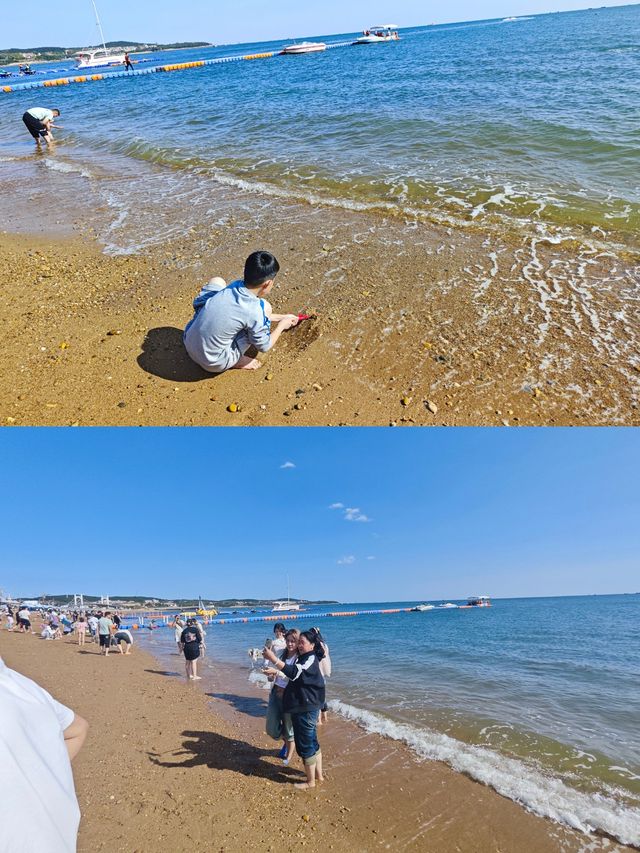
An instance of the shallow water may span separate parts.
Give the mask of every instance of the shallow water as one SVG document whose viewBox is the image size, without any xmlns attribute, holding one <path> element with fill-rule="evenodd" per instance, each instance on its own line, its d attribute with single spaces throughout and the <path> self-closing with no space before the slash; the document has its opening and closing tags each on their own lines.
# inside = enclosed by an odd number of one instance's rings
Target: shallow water
<svg viewBox="0 0 640 853">
<path fill-rule="evenodd" d="M 334 671 L 327 690 L 335 711 L 384 736 L 406 742 L 418 757 L 442 760 L 540 814 L 582 830 L 596 829 L 627 843 L 640 844 L 640 743 L 636 734 L 640 710 L 640 650 L 637 640 L 640 595 L 498 600 L 491 609 L 452 610 L 336 618 L 318 617 L 296 621 L 297 626 L 318 624 L 330 645 Z M 261 645 L 270 632 L 270 623 L 212 625 L 208 630 L 209 659 L 249 667 L 247 649 Z M 172 648 L 173 631 L 163 629 L 153 633 L 155 651 Z M 389 603 L 316 609 L 317 614 L 331 610 L 407 606 Z M 257 667 L 251 677 L 259 688 L 262 678 Z"/>
</svg>

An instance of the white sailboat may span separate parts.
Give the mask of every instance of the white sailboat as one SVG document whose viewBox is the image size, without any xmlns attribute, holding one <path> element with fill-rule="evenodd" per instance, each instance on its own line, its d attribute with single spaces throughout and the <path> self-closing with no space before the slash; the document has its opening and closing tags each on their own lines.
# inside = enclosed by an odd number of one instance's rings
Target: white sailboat
<svg viewBox="0 0 640 853">
<path fill-rule="evenodd" d="M 91 0 L 102 45 L 102 48 L 89 48 L 79 51 L 75 54 L 76 64 L 76 69 L 105 67 L 125 64 L 125 52 L 121 50 L 107 49 L 103 32 L 95 0 Z"/>
<path fill-rule="evenodd" d="M 290 612 L 299 611 L 301 608 L 299 604 L 290 602 L 289 576 L 287 576 L 287 601 L 274 601 L 273 604 L 272 612 Z"/>
</svg>

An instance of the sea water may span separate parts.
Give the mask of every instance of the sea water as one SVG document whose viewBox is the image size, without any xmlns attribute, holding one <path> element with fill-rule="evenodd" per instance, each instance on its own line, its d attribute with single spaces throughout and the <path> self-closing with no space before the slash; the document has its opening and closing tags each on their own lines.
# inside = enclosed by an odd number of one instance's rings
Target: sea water
<svg viewBox="0 0 640 853">
<path fill-rule="evenodd" d="M 637 247 L 640 206 L 637 63 L 640 56 L 640 6 L 625 7 L 402 30 L 399 42 L 208 67 L 201 69 L 0 95 L 0 172 L 32 179 L 32 143 L 19 120 L 23 110 L 36 104 L 60 107 L 65 129 L 55 156 L 44 156 L 41 168 L 82 174 L 88 217 L 102 204 L 112 208 L 113 221 L 128 221 L 114 242 L 133 249 L 136 239 L 164 241 L 168 234 L 158 221 L 158 210 L 172 207 L 171 236 L 208 214 L 211 188 L 216 185 L 330 206 L 366 210 L 442 223 L 587 236 L 604 244 Z M 196 49 L 144 56 L 149 65 L 281 49 L 283 42 Z M 33 67 L 59 77 L 68 62 Z M 326 42 L 350 41 L 351 35 L 323 36 Z"/>
<path fill-rule="evenodd" d="M 310 608 L 311 618 L 281 617 L 285 624 L 303 629 L 317 624 L 330 647 L 333 672 L 326 691 L 333 711 L 380 735 L 406 743 L 419 760 L 438 759 L 544 816 L 586 832 L 594 830 L 632 844 L 640 844 L 640 647 L 638 639 L 640 595 L 625 595 L 494 600 L 492 608 L 451 609 L 342 617 L 319 616 L 329 611 L 407 608 L 416 603 L 381 603 Z M 247 649 L 261 646 L 273 630 L 270 621 L 210 625 L 207 629 L 208 661 L 231 664 L 253 681 L 257 689 L 266 685 L 258 664 L 252 670 Z M 173 650 L 173 630 L 161 629 L 153 633 L 152 650 Z M 261 615 L 247 611 L 234 618 Z"/>
</svg>

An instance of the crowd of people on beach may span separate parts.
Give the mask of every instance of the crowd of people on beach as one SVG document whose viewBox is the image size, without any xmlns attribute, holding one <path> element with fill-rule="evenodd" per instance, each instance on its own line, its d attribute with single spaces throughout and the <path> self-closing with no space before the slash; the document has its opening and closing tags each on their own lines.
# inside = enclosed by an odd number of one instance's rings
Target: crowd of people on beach
<svg viewBox="0 0 640 853">
<path fill-rule="evenodd" d="M 40 621 L 39 637 L 45 640 L 54 640 L 72 635 L 76 636 L 78 646 L 84 646 L 87 642 L 87 636 L 91 643 L 98 644 L 100 653 L 107 657 L 110 651 L 117 650 L 123 655 L 130 655 L 133 645 L 133 637 L 131 631 L 122 625 L 121 617 L 117 612 L 88 610 L 65 610 L 53 608 L 41 609 L 35 611 Z M 31 610 L 25 604 L 16 606 L 4 605 L 5 627 L 9 631 L 21 633 L 36 633 L 32 627 L 33 619 Z"/>
</svg>

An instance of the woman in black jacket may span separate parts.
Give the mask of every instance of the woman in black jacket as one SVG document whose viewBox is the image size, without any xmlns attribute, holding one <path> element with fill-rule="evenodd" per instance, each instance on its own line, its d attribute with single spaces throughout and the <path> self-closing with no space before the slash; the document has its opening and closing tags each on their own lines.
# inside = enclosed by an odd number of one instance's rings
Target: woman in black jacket
<svg viewBox="0 0 640 853">
<path fill-rule="evenodd" d="M 281 660 L 269 649 L 264 649 L 263 656 L 273 664 L 273 668 L 267 669 L 267 674 L 276 675 L 282 673 L 290 680 L 284 692 L 283 704 L 284 712 L 291 714 L 297 754 L 303 759 L 307 779 L 305 783 L 296 784 L 296 788 L 305 789 L 315 787 L 316 781 L 323 782 L 322 756 L 317 736 L 317 724 L 320 711 L 325 701 L 325 684 L 319 663 L 324 654 L 322 647 L 311 632 L 301 632 L 298 642 L 299 655 L 295 663 L 287 664 Z"/>
</svg>

